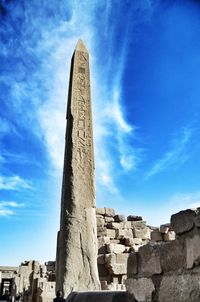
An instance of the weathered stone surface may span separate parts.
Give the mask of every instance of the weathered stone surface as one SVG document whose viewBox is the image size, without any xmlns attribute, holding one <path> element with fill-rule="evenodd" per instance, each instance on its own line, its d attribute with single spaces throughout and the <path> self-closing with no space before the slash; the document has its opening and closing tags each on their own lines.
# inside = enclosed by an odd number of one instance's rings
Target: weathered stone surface
<svg viewBox="0 0 200 302">
<path fill-rule="evenodd" d="M 105 208 L 96 208 L 96 214 L 99 215 L 105 215 Z"/>
<path fill-rule="evenodd" d="M 128 257 L 127 264 L 127 278 L 131 278 L 136 274 L 138 273 L 138 253 L 134 252 L 132 253 L 130 253 Z"/>
<path fill-rule="evenodd" d="M 189 209 L 187 210 L 181 211 L 178 213 L 171 216 L 171 226 L 173 230 L 174 230 L 176 234 L 181 234 L 189 231 L 194 227 L 195 223 L 196 212 L 193 210 Z"/>
<path fill-rule="evenodd" d="M 120 229 L 116 230 L 116 238 L 119 239 L 129 238 L 133 238 L 133 233 L 131 229 Z"/>
<path fill-rule="evenodd" d="M 106 251 L 105 244 L 109 244 L 110 242 L 110 238 L 105 236 L 101 236 L 97 238 L 98 244 L 98 253 L 101 254 L 105 254 Z"/>
<path fill-rule="evenodd" d="M 195 219 L 195 224 L 199 229 L 200 225 L 200 207 L 199 209 L 198 207 L 197 212 Z"/>
<path fill-rule="evenodd" d="M 111 222 L 107 224 L 107 228 L 111 229 L 115 229 L 115 230 L 119 229 L 123 229 L 123 225 L 124 227 L 123 222 Z"/>
<path fill-rule="evenodd" d="M 116 230 L 114 229 L 107 229 L 106 231 L 107 237 L 112 238 L 110 239 L 114 239 L 116 236 Z"/>
<path fill-rule="evenodd" d="M 107 231 L 106 227 L 97 227 L 97 235 L 98 237 L 103 236 L 107 236 Z"/>
<path fill-rule="evenodd" d="M 99 254 L 97 257 L 97 263 L 100 264 L 104 264 L 105 262 L 105 254 Z"/>
<path fill-rule="evenodd" d="M 141 216 L 130 215 L 127 217 L 127 221 L 142 221 L 143 220 Z"/>
<path fill-rule="evenodd" d="M 142 239 L 140 238 L 126 238 L 125 241 L 125 245 L 128 246 L 138 245 L 142 245 Z"/>
<path fill-rule="evenodd" d="M 135 238 L 148 239 L 150 239 L 150 233 L 151 233 L 148 227 L 146 227 L 142 229 L 138 228 L 134 228 L 133 230 L 133 234 Z"/>
<path fill-rule="evenodd" d="M 155 289 L 154 285 L 151 279 L 149 278 L 142 278 L 138 279 L 127 279 L 126 283 L 126 287 L 128 292 L 133 295 L 137 302 L 151 302 L 152 300 L 152 294 Z M 161 302 L 163 302 L 163 300 L 158 300 Z M 168 300 L 168 302 L 171 302 L 171 300 Z"/>
<path fill-rule="evenodd" d="M 129 255 L 130 254 L 124 253 L 120 253 L 122 254 L 116 254 L 116 262 L 120 264 L 126 264 L 127 267 L 127 263 Z"/>
<path fill-rule="evenodd" d="M 181 275 L 165 276 L 163 277 L 160 285 L 159 296 L 159 301 L 164 302 L 196 302 L 200 301 L 200 288 L 199 275 L 187 274 L 183 274 Z"/>
<path fill-rule="evenodd" d="M 92 121 L 90 89 L 89 64 L 89 55 L 82 41 L 79 40 L 72 58 L 68 100 L 66 139 L 63 180 L 61 203 L 61 217 L 57 248 L 57 259 L 56 284 L 57 290 L 63 290 L 65 296 L 72 290 L 96 290 L 100 288 L 97 267 L 97 254 L 96 221 L 95 197 L 94 186 L 94 165 L 93 144 Z"/>
<path fill-rule="evenodd" d="M 166 224 L 164 224 L 160 225 L 160 232 L 163 234 L 168 233 L 170 229 L 170 224 L 168 223 Z"/>
<path fill-rule="evenodd" d="M 124 222 L 125 220 L 125 216 L 123 215 L 118 215 L 118 214 L 114 216 L 114 221 L 117 222 Z"/>
<path fill-rule="evenodd" d="M 105 257 L 105 261 L 106 267 L 109 267 L 115 264 L 116 262 L 116 254 L 112 253 L 108 254 L 106 254 Z"/>
<path fill-rule="evenodd" d="M 121 264 L 118 263 L 114 264 L 111 266 L 109 268 L 110 273 L 117 275 L 127 274 L 127 265 L 125 264 Z"/>
<path fill-rule="evenodd" d="M 150 235 L 152 241 L 163 241 L 163 239 L 162 235 L 160 231 L 152 231 Z"/>
<path fill-rule="evenodd" d="M 176 271 L 180 269 L 184 268 L 186 260 L 186 255 L 185 251 L 184 242 L 180 240 L 175 240 L 162 244 L 160 247 L 160 261 L 163 272 Z"/>
<path fill-rule="evenodd" d="M 138 267 L 139 273 L 143 274 L 144 275 L 149 275 L 160 274 L 162 271 L 160 261 L 160 247 L 156 245 L 152 245 L 148 244 L 141 247 L 140 248 L 138 252 L 138 259 L 139 263 Z"/>
<path fill-rule="evenodd" d="M 186 251 L 186 267 L 189 269 L 193 267 L 194 266 L 200 265 L 200 234 L 195 234 L 192 238 L 189 237 L 185 239 Z"/>
<path fill-rule="evenodd" d="M 105 215 L 110 217 L 114 217 L 115 215 L 115 210 L 111 208 L 105 208 Z"/>
<path fill-rule="evenodd" d="M 103 217 L 101 216 L 96 216 L 96 219 L 97 227 L 104 227 L 105 223 L 105 221 Z"/>
<path fill-rule="evenodd" d="M 113 217 L 105 216 L 105 223 L 107 223 L 114 222 L 114 218 Z"/>
<path fill-rule="evenodd" d="M 169 231 L 168 233 L 164 234 L 163 235 L 163 240 L 166 241 L 170 241 L 175 240 L 176 236 L 175 232 L 173 231 Z"/>
<path fill-rule="evenodd" d="M 123 253 L 125 250 L 125 246 L 121 244 L 110 244 L 106 245 L 107 254 L 108 253 L 117 253 L 115 254 L 119 253 Z"/>
</svg>

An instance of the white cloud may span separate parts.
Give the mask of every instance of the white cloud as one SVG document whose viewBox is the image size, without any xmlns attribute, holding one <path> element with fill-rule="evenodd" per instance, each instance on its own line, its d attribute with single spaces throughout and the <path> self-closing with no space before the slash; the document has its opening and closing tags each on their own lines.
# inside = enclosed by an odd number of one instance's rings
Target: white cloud
<svg viewBox="0 0 200 302">
<path fill-rule="evenodd" d="M 186 148 L 190 141 L 192 134 L 192 129 L 189 127 L 185 127 L 181 129 L 181 136 L 180 134 L 178 138 L 177 135 L 172 141 L 172 149 L 166 152 L 161 159 L 159 159 L 155 162 L 150 170 L 147 174 L 145 178 L 147 179 L 163 171 L 169 167 L 174 166 L 176 166 L 182 164 L 189 158 L 189 154 L 187 152 Z"/>
<path fill-rule="evenodd" d="M 16 191 L 23 189 L 29 189 L 31 188 L 30 184 L 19 176 L 4 176 L 0 175 L 0 190 L 18 190 Z"/>
<path fill-rule="evenodd" d="M 16 210 L 19 208 L 23 207 L 25 205 L 22 203 L 18 203 L 14 201 L 0 201 L 0 216 L 10 216 L 16 214 Z"/>
</svg>

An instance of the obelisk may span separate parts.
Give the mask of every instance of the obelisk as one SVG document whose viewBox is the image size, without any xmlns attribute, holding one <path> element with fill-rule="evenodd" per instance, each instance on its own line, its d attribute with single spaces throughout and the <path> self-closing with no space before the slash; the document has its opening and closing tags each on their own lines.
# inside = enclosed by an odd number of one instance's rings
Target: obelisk
<svg viewBox="0 0 200 302">
<path fill-rule="evenodd" d="M 56 269 L 56 286 L 57 290 L 63 290 L 65 296 L 73 290 L 78 291 L 96 290 L 99 289 L 99 282 L 97 264 L 97 250 L 96 227 L 95 202 L 94 173 L 94 161 L 93 142 L 92 119 L 91 105 L 90 84 L 89 59 L 88 51 L 80 39 L 72 56 L 68 96 L 66 139 L 64 162 L 63 178 L 61 202 L 60 232 L 58 231 Z"/>
</svg>

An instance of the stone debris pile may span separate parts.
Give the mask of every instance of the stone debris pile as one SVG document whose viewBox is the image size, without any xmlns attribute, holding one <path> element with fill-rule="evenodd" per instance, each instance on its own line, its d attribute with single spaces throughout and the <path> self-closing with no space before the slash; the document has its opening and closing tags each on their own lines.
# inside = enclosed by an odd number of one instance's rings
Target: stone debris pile
<svg viewBox="0 0 200 302">
<path fill-rule="evenodd" d="M 96 211 L 97 229 L 98 251 L 98 259 L 97 259 L 100 282 L 102 290 L 125 290 L 125 282 L 127 275 L 127 263 L 130 253 L 135 252 L 142 246 L 147 244 L 150 240 L 151 233 L 153 229 L 147 226 L 146 223 L 141 216 L 137 216 L 129 215 L 126 220 L 124 215 L 115 214 L 115 210 L 110 208 L 97 208 Z"/>
</svg>

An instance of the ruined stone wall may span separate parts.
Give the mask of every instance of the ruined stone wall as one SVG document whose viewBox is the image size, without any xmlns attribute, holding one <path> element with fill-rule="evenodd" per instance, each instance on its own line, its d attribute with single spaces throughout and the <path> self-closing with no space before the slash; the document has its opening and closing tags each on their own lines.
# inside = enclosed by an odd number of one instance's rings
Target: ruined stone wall
<svg viewBox="0 0 200 302">
<path fill-rule="evenodd" d="M 138 302 L 150 301 L 157 302 L 196 302 L 200 301 L 200 215 L 200 209 L 188 210 L 182 211 L 171 216 L 171 228 L 177 233 L 173 241 L 165 242 L 158 240 L 149 242 L 148 244 L 139 248 L 138 252 L 133 252 L 129 254 L 128 263 L 128 277 L 126 284 L 128 292 L 131 293 Z M 169 229 L 169 226 L 162 226 L 161 231 L 165 233 L 157 232 L 156 236 L 157 240 L 159 236 L 171 239 L 174 237 L 174 233 Z"/>
<path fill-rule="evenodd" d="M 126 220 L 124 215 L 116 215 L 114 209 L 106 208 L 96 208 L 97 228 L 98 250 L 98 260 L 97 258 L 99 275 L 102 290 L 125 290 L 125 282 L 127 275 L 127 262 L 130 254 L 137 251 L 142 246 L 147 244 L 150 240 L 151 234 L 155 229 L 146 225 L 146 222 L 139 216 L 129 215 Z"/>
</svg>

